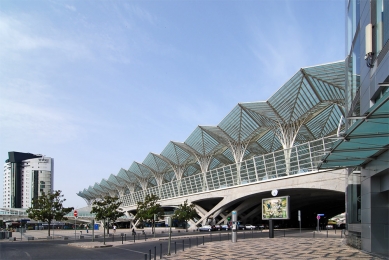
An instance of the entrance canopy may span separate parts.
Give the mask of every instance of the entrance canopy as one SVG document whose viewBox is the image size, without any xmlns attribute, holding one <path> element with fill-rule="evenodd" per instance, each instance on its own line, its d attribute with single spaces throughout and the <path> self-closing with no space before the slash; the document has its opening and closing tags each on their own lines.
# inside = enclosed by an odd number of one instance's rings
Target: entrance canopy
<svg viewBox="0 0 389 260">
<path fill-rule="evenodd" d="M 338 168 L 364 166 L 389 149 L 389 91 L 384 96 L 361 117 L 346 131 L 343 137 L 334 144 L 329 153 L 325 155 L 318 167 L 319 169 Z"/>
</svg>

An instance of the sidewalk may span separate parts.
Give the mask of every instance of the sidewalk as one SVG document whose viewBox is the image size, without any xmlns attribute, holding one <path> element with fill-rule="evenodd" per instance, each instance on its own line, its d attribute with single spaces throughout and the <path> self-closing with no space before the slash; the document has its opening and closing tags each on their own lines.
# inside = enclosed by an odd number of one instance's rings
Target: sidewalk
<svg viewBox="0 0 389 260">
<path fill-rule="evenodd" d="M 248 260 L 255 259 L 352 259 L 388 259 L 369 254 L 345 245 L 345 237 L 340 237 L 340 233 L 331 232 L 327 238 L 327 232 L 311 232 L 289 235 L 283 238 L 281 229 L 276 237 L 271 239 L 265 234 L 266 237 L 256 238 L 251 238 L 248 231 L 245 239 L 239 238 L 237 242 L 233 243 L 229 240 L 217 241 L 218 235 L 215 233 L 209 233 L 199 232 L 195 235 L 199 237 L 214 235 L 214 242 L 199 243 L 197 247 L 193 241 L 191 248 L 189 248 L 188 241 L 188 237 L 183 232 L 182 236 L 176 236 L 171 239 L 177 243 L 177 255 L 172 248 L 170 256 L 164 255 L 162 259 L 169 260 L 174 260 L 193 259 L 197 260 L 208 259 L 221 259 L 225 260 L 230 259 Z M 115 241 L 113 242 L 111 237 L 106 236 L 106 244 L 104 245 L 102 241 L 91 242 L 92 234 L 91 230 L 87 233 L 83 230 L 82 235 L 89 240 L 84 241 L 78 237 L 82 234 L 77 229 L 75 241 L 74 230 L 55 230 L 54 235 L 55 239 L 62 239 L 66 235 L 69 240 L 69 246 L 88 248 L 115 247 L 134 243 L 128 235 L 127 240 L 122 242 L 121 237 L 121 233 L 130 234 L 132 230 L 126 229 L 118 229 L 115 235 Z M 23 241 L 27 241 L 28 237 L 34 236 L 34 240 L 47 239 L 48 234 L 47 230 L 31 230 L 23 234 Z M 147 242 L 152 242 L 168 239 L 159 237 L 155 238 L 149 236 Z M 16 238 L 20 242 L 20 233 L 15 232 L 11 235 Z M 94 234 L 103 237 L 103 231 L 95 230 Z M 135 243 L 143 243 L 147 241 L 137 239 Z M 183 250 L 182 242 L 186 243 Z M 192 242 L 195 236 L 192 236 Z M 6 239 L 1 241 L 9 241 Z"/>
<path fill-rule="evenodd" d="M 229 241 L 225 241 L 214 243 L 209 243 L 196 247 L 189 248 L 179 252 L 175 256 L 174 251 L 171 256 L 164 256 L 164 260 L 181 260 L 190 259 L 194 260 L 211 259 L 221 259 L 225 260 L 230 259 L 250 260 L 259 259 L 351 259 L 370 259 L 374 260 L 379 259 L 385 259 L 379 257 L 373 256 L 345 245 L 344 238 L 332 238 L 316 237 L 315 239 L 302 237 L 279 237 L 275 238 L 259 238 L 239 240 L 235 243 Z"/>
</svg>

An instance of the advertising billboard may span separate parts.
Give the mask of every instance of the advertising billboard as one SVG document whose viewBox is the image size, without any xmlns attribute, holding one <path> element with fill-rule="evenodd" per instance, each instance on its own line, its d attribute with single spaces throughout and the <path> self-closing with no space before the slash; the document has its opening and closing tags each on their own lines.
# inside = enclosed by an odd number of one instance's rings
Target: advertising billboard
<svg viewBox="0 0 389 260">
<path fill-rule="evenodd" d="M 266 198 L 262 199 L 262 218 L 263 220 L 276 219 L 288 219 L 290 218 L 289 205 L 289 196 L 284 196 L 282 197 L 278 197 Z"/>
</svg>

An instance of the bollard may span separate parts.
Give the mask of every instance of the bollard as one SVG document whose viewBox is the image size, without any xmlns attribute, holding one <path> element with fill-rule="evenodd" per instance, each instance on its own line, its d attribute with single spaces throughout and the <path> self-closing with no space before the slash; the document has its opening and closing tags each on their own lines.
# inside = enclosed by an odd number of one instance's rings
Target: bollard
<svg viewBox="0 0 389 260">
<path fill-rule="evenodd" d="M 121 237 L 122 239 L 122 245 L 123 243 L 123 236 Z"/>
<path fill-rule="evenodd" d="M 229 240 L 229 232 L 227 232 L 227 240 Z"/>
<path fill-rule="evenodd" d="M 162 259 L 162 244 L 160 244 L 160 259 Z"/>
<path fill-rule="evenodd" d="M 251 229 L 252 233 L 251 231 L 252 235 L 252 239 L 253 237 L 253 229 Z"/>
<path fill-rule="evenodd" d="M 189 237 L 189 248 L 191 248 L 191 239 Z"/>
<path fill-rule="evenodd" d="M 203 246 L 204 244 L 204 235 L 203 237 Z"/>
<path fill-rule="evenodd" d="M 147 238 L 145 233 L 144 232 L 145 242 Z"/>
<path fill-rule="evenodd" d="M 210 240 L 212 243 L 212 234 L 210 234 Z"/>
<path fill-rule="evenodd" d="M 343 231 L 343 230 L 341 230 L 341 237 L 342 239 Z"/>
<path fill-rule="evenodd" d="M 154 248 L 154 260 L 156 260 L 156 245 Z"/>
<path fill-rule="evenodd" d="M 328 237 L 328 229 L 327 231 L 327 239 Z"/>
<path fill-rule="evenodd" d="M 147 260 L 147 254 L 144 254 L 145 258 L 145 260 Z"/>
<path fill-rule="evenodd" d="M 174 242 L 175 248 L 175 255 L 176 253 L 176 241 Z"/>
<path fill-rule="evenodd" d="M 244 238 L 245 240 L 245 231 L 243 231 Z"/>
<path fill-rule="evenodd" d="M 313 231 L 313 238 L 315 238 L 315 231 Z"/>
<path fill-rule="evenodd" d="M 221 233 L 219 233 L 219 241 L 221 241 Z"/>
<path fill-rule="evenodd" d="M 135 244 L 135 241 L 136 235 L 133 236 L 134 242 Z"/>
<path fill-rule="evenodd" d="M 112 240 L 114 243 L 114 233 L 112 236 Z"/>
<path fill-rule="evenodd" d="M 149 260 L 151 260 L 151 248 L 149 251 Z"/>
<path fill-rule="evenodd" d="M 184 240 L 182 241 L 183 243 L 183 252 L 184 250 Z"/>
<path fill-rule="evenodd" d="M 285 236 L 285 228 L 284 230 L 284 238 Z"/>
<path fill-rule="evenodd" d="M 198 237 L 196 237 L 196 245 L 198 248 Z"/>
<path fill-rule="evenodd" d="M 126 234 L 124 234 L 124 241 L 126 241 Z"/>
</svg>

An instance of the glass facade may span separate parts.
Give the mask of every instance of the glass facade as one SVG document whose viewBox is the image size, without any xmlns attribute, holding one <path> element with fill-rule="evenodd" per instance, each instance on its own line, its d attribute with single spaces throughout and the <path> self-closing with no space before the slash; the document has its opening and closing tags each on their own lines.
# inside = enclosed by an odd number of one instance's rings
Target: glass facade
<svg viewBox="0 0 389 260">
<path fill-rule="evenodd" d="M 345 95 L 346 99 L 346 110 L 348 116 L 360 116 L 360 110 L 359 94 L 360 84 L 361 53 L 360 40 L 360 32 L 359 28 L 360 12 L 360 0 L 349 1 L 348 14 L 348 36 L 347 41 L 348 51 L 347 66 L 347 70 L 346 91 Z M 347 123 L 350 125 L 354 122 L 350 119 Z"/>
<path fill-rule="evenodd" d="M 347 223 L 352 224 L 361 223 L 361 173 L 359 168 L 354 169 L 356 170 L 349 170 L 349 174 L 348 174 L 346 194 L 347 202 L 347 206 L 346 208 L 347 212 L 346 216 L 347 220 Z"/>
<path fill-rule="evenodd" d="M 376 19 L 375 23 L 376 45 L 376 50 L 377 56 L 378 56 L 382 49 L 384 45 L 388 42 L 389 38 L 389 0 L 377 0 L 376 3 Z"/>
</svg>

